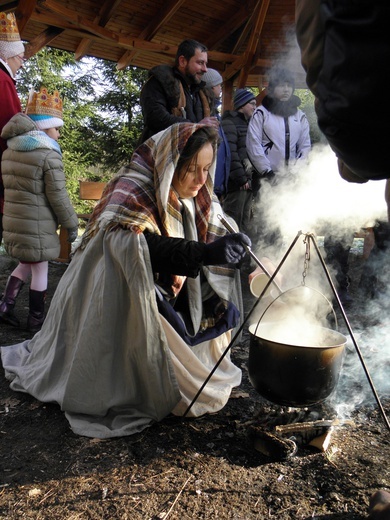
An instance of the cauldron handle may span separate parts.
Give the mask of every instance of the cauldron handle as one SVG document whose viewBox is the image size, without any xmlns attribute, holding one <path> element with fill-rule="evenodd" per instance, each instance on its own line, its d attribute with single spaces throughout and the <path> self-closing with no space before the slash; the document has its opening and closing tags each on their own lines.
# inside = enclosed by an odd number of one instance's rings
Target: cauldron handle
<svg viewBox="0 0 390 520">
<path fill-rule="evenodd" d="M 318 290 L 311 287 L 309 287 L 305 285 L 303 285 L 299 286 L 293 287 L 285 291 L 280 294 L 270 302 L 261 315 L 257 323 L 254 333 L 255 335 L 257 334 L 257 330 L 260 323 L 266 313 L 273 304 L 282 296 L 289 292 L 299 288 L 300 287 L 304 287 L 319 294 L 328 304 L 333 314 L 333 315 L 335 322 L 335 330 L 338 331 L 338 322 L 336 313 L 332 304 L 325 295 Z"/>
</svg>

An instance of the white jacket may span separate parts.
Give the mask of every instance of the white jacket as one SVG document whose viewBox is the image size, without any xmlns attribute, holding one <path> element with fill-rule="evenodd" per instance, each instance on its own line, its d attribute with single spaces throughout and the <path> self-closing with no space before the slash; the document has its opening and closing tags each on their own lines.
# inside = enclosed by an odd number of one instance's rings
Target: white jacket
<svg viewBox="0 0 390 520">
<path fill-rule="evenodd" d="M 246 141 L 247 153 L 256 170 L 262 173 L 271 170 L 276 172 L 286 166 L 295 164 L 297 160 L 305 158 L 308 154 L 311 148 L 311 144 L 309 132 L 309 124 L 304 112 L 298 109 L 296 113 L 286 118 L 272 113 L 263 106 L 259 106 L 255 111 L 249 122 Z M 287 150 L 288 161 L 285 163 Z"/>
</svg>

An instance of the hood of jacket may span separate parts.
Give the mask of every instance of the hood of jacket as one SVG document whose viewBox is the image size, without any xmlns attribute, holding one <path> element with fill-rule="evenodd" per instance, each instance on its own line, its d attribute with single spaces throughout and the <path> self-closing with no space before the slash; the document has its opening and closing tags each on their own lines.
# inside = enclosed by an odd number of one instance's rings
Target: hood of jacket
<svg viewBox="0 0 390 520">
<path fill-rule="evenodd" d="M 38 130 L 34 122 L 25 114 L 20 112 L 14 115 L 8 122 L 4 127 L 1 133 L 1 137 L 5 140 L 18 136 L 27 132 L 34 131 Z"/>
<path fill-rule="evenodd" d="M 149 77 L 155 77 L 162 86 L 167 97 L 170 106 L 176 106 L 180 96 L 180 90 L 178 82 L 175 77 L 174 70 L 171 66 L 167 65 L 158 65 L 149 70 Z"/>
</svg>

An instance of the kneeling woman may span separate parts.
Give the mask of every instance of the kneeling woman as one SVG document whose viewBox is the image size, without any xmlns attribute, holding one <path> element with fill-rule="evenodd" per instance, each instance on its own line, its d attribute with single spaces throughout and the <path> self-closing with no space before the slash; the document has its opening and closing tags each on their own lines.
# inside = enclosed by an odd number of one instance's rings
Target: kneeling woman
<svg viewBox="0 0 390 520">
<path fill-rule="evenodd" d="M 109 182 L 89 222 L 81 244 L 58 286 L 42 329 L 33 339 L 20 344 L 2 348 L 2 361 L 12 389 L 29 393 L 41 401 L 59 403 L 76 434 L 102 438 L 134 434 L 171 413 L 182 415 L 229 343 L 232 329 L 239 323 L 239 272 L 235 269 L 245 255 L 245 245 L 250 245 L 249 239 L 241 233 L 227 235 L 217 216 L 222 211 L 217 198 L 213 193 L 213 181 L 218 133 L 205 125 L 184 123 L 174 125 L 146 141 L 134 152 L 130 164 Z M 241 372 L 226 355 L 188 414 L 194 416 L 220 410 L 227 402 L 232 388 L 241 383 Z"/>
</svg>

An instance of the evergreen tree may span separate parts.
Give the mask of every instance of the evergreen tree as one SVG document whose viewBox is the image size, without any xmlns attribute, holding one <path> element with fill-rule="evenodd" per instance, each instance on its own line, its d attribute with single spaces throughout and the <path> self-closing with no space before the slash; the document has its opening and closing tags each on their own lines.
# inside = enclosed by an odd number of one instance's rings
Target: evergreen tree
<svg viewBox="0 0 390 520">
<path fill-rule="evenodd" d="M 30 89 L 38 90 L 43 84 L 49 91 L 58 90 L 64 103 L 64 126 L 61 131 L 60 145 L 62 149 L 68 189 L 77 211 L 89 211 L 88 203 L 80 203 L 78 196 L 78 180 L 109 180 L 122 166 L 128 162 L 138 141 L 142 128 L 142 117 L 139 101 L 140 90 L 146 78 L 146 71 L 130 67 L 123 71 L 117 71 L 115 63 L 93 58 L 83 58 L 80 62 L 76 61 L 72 53 L 47 47 L 25 62 L 25 66 L 17 85 L 23 107 L 26 105 Z"/>
</svg>

